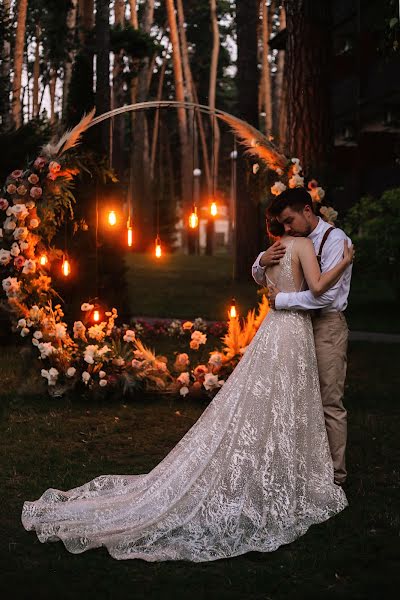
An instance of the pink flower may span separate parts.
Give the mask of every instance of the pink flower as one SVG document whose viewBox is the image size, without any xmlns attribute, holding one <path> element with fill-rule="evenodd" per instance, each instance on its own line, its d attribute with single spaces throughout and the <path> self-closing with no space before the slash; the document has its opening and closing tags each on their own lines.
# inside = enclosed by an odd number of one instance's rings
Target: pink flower
<svg viewBox="0 0 400 600">
<path fill-rule="evenodd" d="M 57 174 L 52 172 L 50 172 L 47 174 L 47 178 L 53 181 L 55 181 L 57 177 Z"/>
<path fill-rule="evenodd" d="M 22 196 L 26 194 L 27 190 L 27 189 L 23 184 L 19 185 L 17 189 L 17 193 Z"/>
<path fill-rule="evenodd" d="M 21 170 L 15 170 L 11 173 L 10 177 L 12 177 L 14 179 L 18 179 L 23 176 L 23 171 Z"/>
<path fill-rule="evenodd" d="M 36 185 L 38 183 L 39 179 L 39 177 L 34 173 L 32 173 L 28 178 L 28 180 L 31 184 Z"/>
<path fill-rule="evenodd" d="M 14 184 L 9 184 L 6 189 L 9 194 L 13 194 L 15 193 L 17 188 L 16 187 Z"/>
<path fill-rule="evenodd" d="M 55 161 L 51 161 L 49 165 L 49 171 L 52 173 L 57 173 L 60 171 L 61 167 L 59 163 Z"/>
<path fill-rule="evenodd" d="M 42 169 L 46 164 L 46 161 L 44 157 L 39 156 L 34 162 L 34 167 L 38 169 Z"/>
<path fill-rule="evenodd" d="M 17 269 L 21 269 L 24 266 L 26 258 L 23 256 L 20 255 L 15 258 L 14 259 L 14 265 Z"/>
<path fill-rule="evenodd" d="M 30 191 L 30 193 L 31 197 L 36 199 L 41 197 L 42 195 L 42 188 L 40 187 L 32 187 Z"/>
<path fill-rule="evenodd" d="M 7 209 L 9 205 L 8 201 L 4 198 L 0 198 L 0 208 L 1 210 L 5 210 Z"/>
</svg>

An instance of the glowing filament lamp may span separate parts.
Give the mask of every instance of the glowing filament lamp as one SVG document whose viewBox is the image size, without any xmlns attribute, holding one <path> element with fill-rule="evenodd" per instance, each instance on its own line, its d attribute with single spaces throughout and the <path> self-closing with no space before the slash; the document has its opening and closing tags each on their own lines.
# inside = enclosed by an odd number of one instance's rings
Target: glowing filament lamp
<svg viewBox="0 0 400 600">
<path fill-rule="evenodd" d="M 48 264 L 48 258 L 46 254 L 42 254 L 39 259 L 39 262 L 41 266 L 44 266 Z"/>
<path fill-rule="evenodd" d="M 133 231 L 132 222 L 130 218 L 129 218 L 127 222 L 127 241 L 128 247 L 132 247 L 133 245 Z"/>
<path fill-rule="evenodd" d="M 116 214 L 114 210 L 110 210 L 108 214 L 108 222 L 110 226 L 115 226 L 117 222 L 117 219 Z"/>
<path fill-rule="evenodd" d="M 199 223 L 197 212 L 197 208 L 194 204 L 193 206 L 192 213 L 190 214 L 189 219 L 189 224 L 190 228 L 195 229 L 197 226 L 198 228 L 198 221 Z"/>
<path fill-rule="evenodd" d="M 93 312 L 93 321 L 96 323 L 100 321 L 100 312 L 98 308 L 95 308 Z"/>
<path fill-rule="evenodd" d="M 162 254 L 161 243 L 159 236 L 157 236 L 155 246 L 155 256 L 158 258 L 160 258 Z"/>
<path fill-rule="evenodd" d="M 236 302 L 234 298 L 231 301 L 231 305 L 229 311 L 229 317 L 231 318 L 235 318 L 237 317 L 237 313 Z"/>
<path fill-rule="evenodd" d="M 215 217 L 217 215 L 218 211 L 216 202 L 212 202 L 210 208 L 210 212 L 213 217 Z"/>
<path fill-rule="evenodd" d="M 69 261 L 65 258 L 64 259 L 62 265 L 62 274 L 66 277 L 68 277 L 70 275 L 71 271 L 71 269 Z"/>
</svg>

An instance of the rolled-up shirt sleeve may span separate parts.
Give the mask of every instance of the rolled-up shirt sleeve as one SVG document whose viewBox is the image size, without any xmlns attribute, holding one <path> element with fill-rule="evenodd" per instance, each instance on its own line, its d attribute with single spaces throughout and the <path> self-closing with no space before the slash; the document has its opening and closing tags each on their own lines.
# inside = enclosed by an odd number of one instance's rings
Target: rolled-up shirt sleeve
<svg viewBox="0 0 400 600">
<path fill-rule="evenodd" d="M 261 256 L 262 256 L 264 252 L 261 252 L 257 257 L 255 261 L 252 266 L 252 275 L 257 284 L 264 286 L 266 285 L 266 281 L 265 276 L 266 267 L 261 266 L 260 263 Z"/>
<path fill-rule="evenodd" d="M 275 308 L 278 310 L 314 310 L 330 306 L 334 301 L 339 293 L 341 285 L 341 277 L 336 284 L 319 297 L 315 297 L 310 290 L 299 292 L 291 292 L 289 293 L 279 292 L 276 297 L 275 302 Z M 331 233 L 332 239 L 327 239 L 325 256 L 322 265 L 322 272 L 328 271 L 337 264 L 343 258 L 343 240 L 347 239 L 351 243 L 350 239 L 343 232 L 339 230 Z"/>
</svg>

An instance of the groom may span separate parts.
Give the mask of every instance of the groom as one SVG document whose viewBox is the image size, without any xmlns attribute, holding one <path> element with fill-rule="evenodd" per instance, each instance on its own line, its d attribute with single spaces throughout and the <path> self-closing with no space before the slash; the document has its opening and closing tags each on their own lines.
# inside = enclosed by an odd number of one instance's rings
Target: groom
<svg viewBox="0 0 400 600">
<path fill-rule="evenodd" d="M 348 301 L 352 269 L 351 264 L 336 285 L 319 297 L 314 297 L 311 291 L 284 293 L 275 288 L 269 288 L 270 306 L 276 310 L 303 310 L 311 312 L 325 421 L 334 468 L 334 476 L 336 485 L 343 485 L 347 475 L 345 459 L 347 432 L 347 413 L 343 403 L 344 388 L 347 364 L 348 328 L 344 314 Z M 297 237 L 309 237 L 313 243 L 322 272 L 328 271 L 341 260 L 343 253 L 343 240 L 351 241 L 342 230 L 333 227 L 314 214 L 309 193 L 303 188 L 298 187 L 286 190 L 274 199 L 268 209 L 269 215 L 279 221 L 284 227 L 286 234 Z M 278 241 L 258 256 L 252 267 L 252 273 L 256 283 L 266 286 L 265 269 L 279 263 L 285 252 L 285 247 Z"/>
</svg>

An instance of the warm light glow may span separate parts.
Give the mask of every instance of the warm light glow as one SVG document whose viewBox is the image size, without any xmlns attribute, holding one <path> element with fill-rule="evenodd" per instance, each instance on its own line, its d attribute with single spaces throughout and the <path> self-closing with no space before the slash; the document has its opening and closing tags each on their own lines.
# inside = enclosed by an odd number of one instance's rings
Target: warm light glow
<svg viewBox="0 0 400 600">
<path fill-rule="evenodd" d="M 116 214 L 114 210 L 110 210 L 112 211 L 109 211 L 108 218 L 109 225 L 112 226 L 116 225 L 117 221 L 117 219 Z"/>
<path fill-rule="evenodd" d="M 160 258 L 162 254 L 161 243 L 161 241 L 159 237 L 157 236 L 156 240 L 155 251 L 155 256 L 158 258 Z"/>
<path fill-rule="evenodd" d="M 230 308 L 229 312 L 229 316 L 230 318 L 234 318 L 237 317 L 237 312 L 235 299 L 232 299 Z"/>
<path fill-rule="evenodd" d="M 97 309 L 95 309 L 93 313 L 93 320 L 94 322 L 98 322 L 100 319 L 100 311 Z"/>
<path fill-rule="evenodd" d="M 62 265 L 62 272 L 65 277 L 69 276 L 71 271 L 70 264 L 68 260 L 66 259 L 64 259 Z"/>
<path fill-rule="evenodd" d="M 210 212 L 212 216 L 216 216 L 218 211 L 216 202 L 213 202 L 211 203 Z"/>
<path fill-rule="evenodd" d="M 133 228 L 130 226 L 127 231 L 127 239 L 128 247 L 132 247 L 133 243 Z"/>
<path fill-rule="evenodd" d="M 48 258 L 46 254 L 42 254 L 40 257 L 39 261 L 40 265 L 45 266 L 48 262 Z"/>
<path fill-rule="evenodd" d="M 193 229 L 195 229 L 198 225 L 199 219 L 198 221 L 197 208 L 195 205 L 193 208 L 193 210 L 189 218 L 189 226 Z"/>
</svg>

